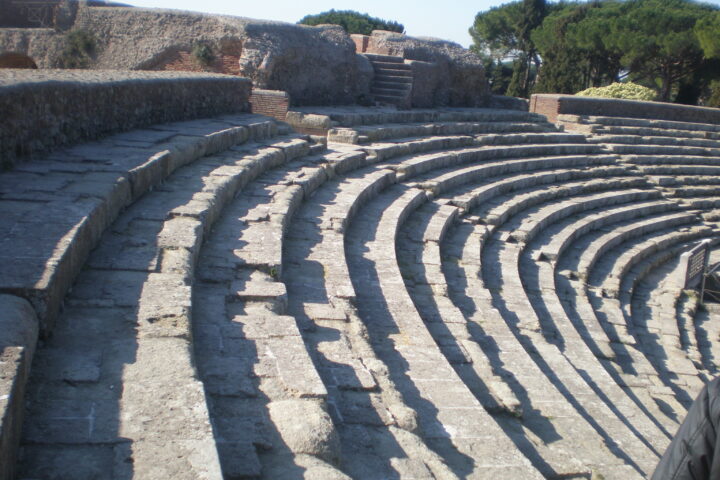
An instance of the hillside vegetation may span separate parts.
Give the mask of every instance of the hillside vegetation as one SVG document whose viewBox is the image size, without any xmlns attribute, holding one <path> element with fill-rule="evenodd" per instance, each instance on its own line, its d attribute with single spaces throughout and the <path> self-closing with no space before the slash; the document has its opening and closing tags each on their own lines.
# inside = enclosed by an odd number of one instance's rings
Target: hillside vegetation
<svg viewBox="0 0 720 480">
<path fill-rule="evenodd" d="M 477 14 L 470 31 L 474 41 L 472 49 L 484 57 L 493 92 L 526 98 L 532 93 L 575 93 L 588 88 L 606 86 L 616 82 L 630 81 L 655 90 L 658 100 L 720 107 L 720 7 L 686 0 L 600 0 L 592 2 L 565 2 L 553 3 L 542 0 L 518 0 Z"/>
<path fill-rule="evenodd" d="M 324 24 L 333 24 L 342 26 L 345 31 L 350 34 L 361 34 L 368 35 L 374 30 L 386 30 L 401 33 L 405 32 L 404 26 L 398 22 L 385 20 L 351 10 L 345 10 L 339 11 L 332 9 L 328 11 L 313 15 L 308 15 L 303 18 L 297 23 L 312 26 Z"/>
</svg>

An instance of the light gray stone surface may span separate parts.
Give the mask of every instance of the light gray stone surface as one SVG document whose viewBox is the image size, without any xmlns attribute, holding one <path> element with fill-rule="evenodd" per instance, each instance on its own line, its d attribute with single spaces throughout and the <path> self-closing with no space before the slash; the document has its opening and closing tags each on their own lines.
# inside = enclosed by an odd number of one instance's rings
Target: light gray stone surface
<svg viewBox="0 0 720 480">
<path fill-rule="evenodd" d="M 25 398 L 27 408 L 18 467 L 21 478 L 369 478 L 523 478 L 595 476 L 624 479 L 646 477 L 686 411 L 691 396 L 713 373 L 718 344 L 711 312 L 699 313 L 692 301 L 669 288 L 672 251 L 695 236 L 716 236 L 712 155 L 612 155 L 602 143 L 560 133 L 538 136 L 547 125 L 528 113 L 454 109 L 405 111 L 328 109 L 321 118 L 377 137 L 382 143 L 355 145 L 331 143 L 327 153 L 292 134 L 275 139 L 276 127 L 253 118 L 161 125 L 30 162 L 0 176 L 0 201 L 6 212 L 2 244 L 27 259 L 35 246 L 16 241 L 44 227 L 67 248 L 88 248 L 87 237 L 62 237 L 73 224 L 67 212 L 88 220 L 90 231 L 105 234 L 87 261 L 68 296 L 53 335 L 39 344 Z M 2 364 L 19 370 L 22 348 L 5 348 Z M 54 222 L 29 221 L 51 202 Z M 485 120 L 493 124 L 491 133 L 475 130 Z"/>
</svg>

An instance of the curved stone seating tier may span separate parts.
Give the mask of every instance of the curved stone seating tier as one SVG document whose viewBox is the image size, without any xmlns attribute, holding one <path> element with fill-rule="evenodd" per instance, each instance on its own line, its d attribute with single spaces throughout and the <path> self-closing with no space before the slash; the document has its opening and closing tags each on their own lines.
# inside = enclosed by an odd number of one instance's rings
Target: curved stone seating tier
<svg viewBox="0 0 720 480">
<path fill-rule="evenodd" d="M 3 239 L 7 246 L 3 251 L 2 290 L 28 298 L 38 312 L 44 331 L 49 332 L 63 296 L 82 266 L 83 262 L 105 228 L 113 222 L 119 212 L 178 168 L 206 154 L 212 154 L 252 138 L 263 138 L 275 133 L 275 123 L 257 116 L 241 115 L 221 118 L 213 121 L 198 121 L 164 125 L 113 136 L 103 140 L 58 151 L 39 160 L 19 164 L 12 172 L 4 172 L 0 178 L 0 198 L 7 203 L 3 224 Z M 26 241 L 13 241 L 21 238 L 44 239 L 40 243 L 30 244 Z"/>
<path fill-rule="evenodd" d="M 357 444 L 357 429 L 365 429 L 370 438 L 381 440 L 384 445 L 390 440 L 386 432 L 377 430 L 377 425 L 395 425 L 402 430 L 416 431 L 418 422 L 428 430 L 424 432 L 425 441 L 441 442 L 447 435 L 444 425 L 432 420 L 421 410 L 416 413 L 405 406 L 408 386 L 404 384 L 394 387 L 398 382 L 396 370 L 380 351 L 379 355 L 389 367 L 390 374 L 383 368 L 375 370 L 381 365 L 356 324 L 353 328 L 345 323 L 346 317 L 357 317 L 347 299 L 362 295 L 359 291 L 355 293 L 345 266 L 342 231 L 347 227 L 350 212 L 356 210 L 357 198 L 364 195 L 370 198 L 382 187 L 373 177 L 394 181 L 392 171 L 372 168 L 368 171 L 349 175 L 339 183 L 334 181 L 323 186 L 306 206 L 301 209 L 289 232 L 285 275 L 289 294 L 290 313 L 294 313 L 301 325 L 313 324 L 306 336 L 306 342 L 317 346 L 317 363 L 326 366 L 320 368 L 322 377 L 328 378 L 331 413 L 338 422 L 357 424 L 354 431 L 347 430 L 348 441 L 353 438 L 357 454 L 345 459 L 349 470 L 368 468 L 364 461 L 374 456 L 373 468 L 398 468 L 389 457 L 398 454 L 394 451 L 384 451 Z M 425 453 L 419 454 L 417 461 L 440 468 L 443 463 L 433 459 L 433 453 L 425 447 Z M 345 390 L 356 390 L 358 381 L 367 383 L 368 392 L 376 390 L 376 378 L 383 388 L 376 394 L 359 392 L 354 394 Z M 520 454 L 515 461 L 520 470 L 526 470 L 525 475 L 533 475 L 524 459 Z M 375 349 L 373 322 L 365 322 L 365 326 Z M 424 200 L 422 192 L 416 191 L 413 198 L 415 202 Z M 307 275 L 319 268 L 323 271 L 323 275 Z M 461 393 L 464 387 L 460 381 L 454 389 Z M 478 404 L 475 408 L 478 415 L 485 414 Z M 443 422 L 458 421 L 446 415 Z M 446 429 L 450 432 L 455 432 L 458 426 Z M 450 451 L 446 455 L 461 455 Z M 353 355 L 361 355 L 353 362 Z M 371 368 L 373 375 L 369 374 L 366 368 Z M 365 304 L 358 299 L 358 305 Z M 473 402 L 471 395 L 467 401 Z"/>
<path fill-rule="evenodd" d="M 403 234 L 398 240 L 398 245 L 412 244 L 412 248 L 398 249 L 399 261 L 408 288 L 419 311 L 436 341 L 459 375 L 488 410 L 496 413 L 495 419 L 515 443 L 546 477 L 557 475 L 584 475 L 596 468 L 598 472 L 612 468 L 608 465 L 618 461 L 604 448 L 593 458 L 577 458 L 571 445 L 584 435 L 582 442 L 604 442 L 591 425 L 575 411 L 573 406 L 541 371 L 518 343 L 512 351 L 497 351 L 488 344 L 485 328 L 494 328 L 496 333 L 509 327 L 500 319 L 494 319 L 492 327 L 486 311 L 478 312 L 484 318 L 480 323 L 470 312 L 469 298 L 461 302 L 466 308 L 465 313 L 451 303 L 446 290 L 455 290 L 460 296 L 461 274 L 457 271 L 458 263 L 453 263 L 455 275 L 449 277 L 446 286 L 440 249 L 448 242 L 444 242 L 442 232 L 454 217 L 455 207 L 432 204 L 418 210 L 403 228 Z M 554 437 L 553 442 L 529 442 L 527 436 L 545 438 Z M 422 267 L 408 259 L 417 255 L 422 257 Z M 514 339 L 510 330 L 504 330 L 508 336 L 505 345 L 510 345 Z M 450 249 L 463 250 L 463 244 L 454 241 Z M 450 294 L 451 299 L 457 302 L 457 295 Z M 469 227 L 468 223 L 459 228 Z"/>
<path fill-rule="evenodd" d="M 604 209 L 598 212 L 590 212 L 578 218 L 571 217 L 562 222 L 550 227 L 546 236 L 550 240 L 532 249 L 532 258 L 538 261 L 548 261 L 556 263 L 561 254 L 566 251 L 577 238 L 591 231 L 600 229 L 608 225 L 631 219 L 639 215 L 650 215 L 674 210 L 678 208 L 673 202 L 652 200 L 647 202 L 635 203 L 628 205 L 621 205 L 617 207 Z"/>
<path fill-rule="evenodd" d="M 611 463 L 599 463 L 596 468 L 602 475 L 615 476 L 624 475 L 635 476 L 647 469 L 651 469 L 657 455 L 637 434 L 633 426 L 626 424 L 607 403 L 603 401 L 569 361 L 556 344 L 548 343 L 540 331 L 537 318 L 523 293 L 522 285 L 503 284 L 503 291 L 492 289 L 486 291 L 495 307 L 492 311 L 497 316 L 494 322 L 501 323 L 510 328 L 511 334 L 530 356 L 530 363 L 514 360 L 511 368 L 521 368 L 518 377 L 529 393 L 537 389 L 535 400 L 540 404 L 548 392 L 541 384 L 546 381 L 549 387 L 557 390 L 570 406 L 602 439 L 613 454 L 625 459 L 623 467 L 616 471 Z M 490 285 L 494 277 L 510 282 L 515 282 L 503 268 L 508 263 L 493 259 L 499 252 L 494 249 L 499 243 L 491 241 L 483 248 L 482 273 L 485 286 Z M 495 326 L 491 329 L 486 306 L 479 312 L 485 319 L 482 326 L 491 332 L 490 341 L 495 342 L 500 332 L 495 332 Z M 562 417 L 570 421 L 563 429 L 574 429 L 580 424 L 566 413 Z M 622 448 L 615 442 L 623 437 Z M 505 339 L 504 348 L 510 347 Z M 588 403 L 589 398 L 594 398 L 592 404 Z M 547 414 L 554 419 L 550 409 Z M 507 295 L 502 292 L 514 292 Z M 536 366 L 531 370 L 530 365 Z"/>
<path fill-rule="evenodd" d="M 628 240 L 647 233 L 669 228 L 675 228 L 681 225 L 697 223 L 698 219 L 697 214 L 689 212 L 679 212 L 649 217 L 642 220 L 629 222 L 603 234 L 593 239 L 591 243 L 579 257 L 575 270 L 580 278 L 587 278 L 591 269 L 593 269 L 596 263 L 607 251 Z"/>
<path fill-rule="evenodd" d="M 690 248 L 692 244 L 680 244 L 666 250 L 676 254 L 672 258 L 661 252 L 650 258 L 647 265 L 639 265 L 638 271 L 628 281 L 635 285 L 628 289 L 620 302 L 625 311 L 630 311 L 632 323 L 636 326 L 644 351 L 648 354 L 664 360 L 668 365 L 668 369 L 689 379 L 688 388 L 692 393 L 697 393 L 697 388 L 710 379 L 703 365 L 697 345 L 696 331 L 692 324 L 693 313 L 697 305 L 693 306 L 690 297 L 683 294 L 674 277 L 678 274 L 677 253 Z M 696 376 L 700 381 L 691 379 Z"/>
<path fill-rule="evenodd" d="M 647 146 L 654 145 L 663 146 L 692 147 L 716 149 L 720 147 L 720 140 L 708 139 L 686 138 L 680 138 L 673 136 L 646 136 L 627 134 L 628 135 L 597 133 L 587 140 L 591 143 L 597 143 L 617 145 L 617 144 Z"/>
<path fill-rule="evenodd" d="M 707 131 L 691 129 L 668 128 L 656 127 L 628 126 L 619 125 L 615 126 L 610 126 L 596 125 L 591 127 L 590 133 L 601 135 L 628 135 L 658 137 L 674 137 L 680 139 L 699 139 L 720 140 L 720 130 L 716 131 Z M 692 124 L 687 126 L 692 129 Z"/>
<path fill-rule="evenodd" d="M 490 240 L 485 247 L 483 270 L 495 271 L 496 281 L 485 278 L 496 297 L 496 302 L 501 302 L 508 316 L 517 317 L 527 329 L 536 329 L 542 332 L 548 344 L 556 344 L 564 354 L 564 360 L 585 377 L 595 379 L 588 385 L 606 393 L 601 398 L 607 396 L 605 407 L 614 411 L 613 418 L 627 420 L 627 410 L 624 415 L 615 410 L 623 399 L 628 400 L 609 378 L 600 364 L 591 352 L 583 349 L 584 343 L 569 321 L 563 318 L 562 307 L 557 303 L 544 300 L 537 276 L 519 261 L 524 250 L 522 244 L 517 244 Z M 558 211 L 552 203 L 548 207 L 532 209 L 519 213 L 508 222 L 500 226 L 494 235 L 495 239 L 504 239 L 519 226 L 530 222 L 541 225 L 556 218 L 554 212 Z M 644 440 L 648 447 L 658 436 L 657 428 L 640 422 L 636 425 L 630 424 L 630 430 Z M 618 425 L 604 427 L 609 431 L 613 429 L 620 436 L 622 428 Z M 591 200 L 586 203 L 588 208 L 598 207 L 597 202 Z M 562 360 L 556 359 L 556 368 L 562 368 Z M 642 458 L 642 449 L 635 451 L 637 458 Z M 531 241 L 533 236 L 528 236 L 525 241 Z M 647 459 L 652 464 L 652 454 Z M 547 362 L 552 362 L 546 355 Z"/>
<path fill-rule="evenodd" d="M 398 185 L 370 202 L 348 232 L 346 239 L 349 266 L 358 297 L 358 309 L 367 326 L 370 338 L 380 351 L 391 374 L 406 400 L 418 413 L 418 425 L 424 435 L 447 460 L 452 459 L 457 472 L 489 478 L 509 472 L 522 478 L 541 477 L 502 431 L 454 371 L 425 327 L 404 287 L 393 248 L 398 228 L 408 214 L 427 198 L 422 191 Z M 488 447 L 494 443 L 502 443 L 504 467 L 500 467 L 487 460 L 495 449 Z M 377 278 L 376 282 L 367 283 L 367 278 Z"/>
<path fill-rule="evenodd" d="M 653 363 L 662 362 L 667 370 L 681 376 L 690 391 L 691 398 L 695 396 L 707 378 L 704 374 L 698 371 L 692 359 L 680 348 L 676 302 L 679 292 L 674 279 L 671 275 L 663 285 L 658 286 L 659 294 L 654 298 L 640 298 L 637 312 L 634 307 L 631 312 L 632 323 L 635 327 L 635 338 L 640 342 L 648 357 L 662 357 L 658 359 L 650 358 Z M 643 262 L 642 269 L 651 270 L 654 265 L 659 265 L 663 258 L 651 257 L 652 253 L 665 249 L 671 250 L 679 244 L 693 240 L 697 240 L 716 234 L 706 226 L 679 232 L 674 231 L 661 235 L 656 234 L 643 241 L 631 244 L 625 252 L 608 262 L 608 268 L 596 268 L 590 280 L 591 284 L 600 285 L 602 296 L 617 298 L 621 282 L 629 269 L 636 264 Z M 656 323 L 640 321 L 638 315 L 642 315 L 641 311 L 647 308 L 658 311 L 653 315 L 651 311 L 643 317 L 647 319 L 653 319 Z M 662 349 L 652 348 L 659 338 Z M 635 300 L 639 298 L 634 289 L 622 291 L 633 291 Z M 659 336 L 654 333 L 660 331 Z"/>
<path fill-rule="evenodd" d="M 437 285 L 435 284 L 433 284 L 433 288 L 437 287 Z M 651 426 L 650 428 L 652 428 Z M 413 278 L 414 278 L 414 277 L 413 276 Z M 452 316 L 451 315 L 451 317 L 452 317 Z M 511 397 L 512 399 L 512 396 Z"/>
<path fill-rule="evenodd" d="M 704 308 L 698 309 L 693 318 L 693 325 L 697 334 L 698 348 L 704 364 L 708 371 L 716 373 L 718 353 L 720 355 L 720 346 L 717 340 L 720 336 L 720 327 L 716 322 L 711 321 L 718 312 L 717 304 L 707 302 Z"/>
<path fill-rule="evenodd" d="M 645 166 L 664 166 L 673 167 L 677 169 L 681 169 L 685 166 L 691 167 L 698 166 L 718 166 L 720 163 L 720 159 L 711 156 L 693 155 L 686 155 L 682 154 L 678 155 L 628 154 L 622 156 L 622 161 L 628 163 L 639 165 L 639 169 Z M 687 175 L 696 175 L 692 169 Z M 672 172 L 674 173 L 683 174 L 679 172 Z M 708 170 L 710 173 L 714 170 Z M 707 175 L 713 175 L 712 172 Z"/>
<path fill-rule="evenodd" d="M 645 432 L 644 439 L 662 451 L 667 436 L 677 427 L 677 423 L 667 422 L 664 413 L 659 410 L 646 389 L 632 390 L 628 389 L 621 372 L 611 367 L 608 360 L 617 361 L 624 353 L 625 347 L 616 343 L 614 331 L 608 329 L 596 316 L 590 304 L 578 291 L 579 285 L 558 274 L 553 264 L 543 261 L 538 262 L 535 252 L 541 251 L 549 244 L 555 244 L 566 235 L 576 238 L 583 234 L 572 234 L 574 227 L 585 231 L 603 228 L 607 225 L 635 215 L 645 215 L 644 208 L 636 204 L 580 217 L 578 220 L 569 219 L 551 227 L 526 248 L 520 261 L 520 268 L 524 273 L 525 287 L 537 311 L 552 320 L 551 332 L 558 337 L 556 341 L 561 342 L 571 361 L 593 378 L 618 409 L 633 424 L 640 420 L 638 427 Z M 651 426 L 642 424 L 645 415 L 666 435 L 649 434 Z M 562 266 L 562 255 L 570 250 L 571 242 L 561 242 L 565 245 L 554 259 Z M 633 416 L 631 407 L 643 412 L 640 417 Z M 595 216 L 599 221 L 581 222 Z M 623 396 L 613 382 L 626 391 Z M 612 383 L 607 380 L 607 375 L 613 378 Z M 642 372 L 651 374 L 647 368 Z M 587 228 L 588 223 L 593 227 Z"/>
<path fill-rule="evenodd" d="M 449 171 L 427 181 L 417 180 L 417 185 L 424 189 L 437 193 L 468 183 L 473 179 L 499 176 L 504 175 L 514 175 L 564 167 L 579 173 L 583 169 L 597 166 L 608 165 L 607 170 L 608 174 L 618 173 L 618 169 L 610 166 L 617 158 L 605 155 L 576 155 L 580 153 L 574 148 L 567 148 L 567 156 L 559 156 L 558 148 L 544 148 L 532 147 L 517 147 L 504 151 L 492 150 L 468 151 L 460 155 L 461 159 L 494 160 L 483 164 L 470 166 Z M 622 172 L 629 173 L 624 168 Z"/>
<path fill-rule="evenodd" d="M 649 299 L 662 299 L 658 304 L 664 309 L 673 310 L 675 322 L 668 322 L 664 323 L 671 335 L 676 336 L 685 354 L 696 366 L 700 375 L 705 375 L 704 370 L 713 370 L 715 367 L 703 362 L 698 346 L 697 332 L 693 324 L 693 318 L 697 310 L 699 303 L 698 295 L 690 295 L 682 290 L 676 279 L 679 273 L 679 254 L 691 248 L 696 242 L 689 243 L 681 243 L 651 255 L 644 261 L 632 267 L 622 278 L 618 299 L 624 312 L 633 314 L 631 303 L 634 295 L 643 302 Z M 664 313 L 662 318 L 669 319 L 670 315 Z M 639 320 L 634 319 L 633 323 L 641 324 Z"/>
<path fill-rule="evenodd" d="M 435 182 L 423 182 L 424 186 L 435 192 L 442 192 L 446 188 L 454 188 L 453 195 L 449 202 L 467 211 L 482 202 L 495 196 L 505 194 L 511 191 L 524 189 L 534 185 L 550 185 L 556 182 L 566 182 L 571 180 L 586 179 L 591 182 L 593 178 L 604 177 L 609 181 L 614 181 L 618 177 L 628 175 L 628 170 L 623 167 L 602 166 L 596 167 L 578 165 L 578 168 L 556 169 L 544 169 L 534 170 L 529 173 L 509 174 L 496 176 L 490 173 L 486 176 L 496 178 L 478 187 L 472 185 L 468 187 L 460 183 L 454 187 L 453 182 L 463 182 L 465 178 L 474 177 L 472 169 L 464 170 L 457 170 L 440 175 Z M 635 179 L 641 182 L 646 183 L 641 179 Z M 633 181 L 627 177 L 628 182 Z M 627 184 L 632 187 L 637 185 Z"/>
<path fill-rule="evenodd" d="M 685 123 L 630 120 L 612 131 L 614 119 L 582 118 L 597 136 L 564 133 L 537 115 L 519 111 L 483 109 L 408 110 L 310 107 L 287 113 L 290 126 L 328 132 L 328 150 L 265 119 L 244 115 L 153 127 L 55 153 L 0 175 L 0 201 L 7 209 L 4 243 L 13 259 L 5 276 L 27 282 L 32 288 L 3 287 L 3 292 L 24 296 L 30 304 L 10 303 L 11 318 L 21 318 L 12 341 L 32 354 L 32 305 L 47 335 L 37 350 L 25 398 L 21 380 L 8 407 L 17 411 L 28 401 L 17 478 L 97 478 L 110 473 L 119 478 L 538 478 L 566 477 L 647 478 L 685 413 L 690 397 L 713 372 L 718 347 L 716 323 L 696 309 L 692 297 L 672 287 L 673 257 L 694 239 L 715 236 L 719 128 Z M 41 256 L 17 239 L 30 235 L 42 240 Z M 52 321 L 62 302 L 65 306 L 56 325 Z M 9 387 L 0 381 L 0 398 Z"/>
<path fill-rule="evenodd" d="M 621 117 L 615 117 L 584 115 L 570 115 L 562 114 L 558 116 L 558 123 L 572 123 L 584 125 L 593 125 L 613 127 L 630 127 L 649 128 L 667 130 L 677 130 L 716 133 L 720 133 L 720 125 L 712 124 L 652 119 Z"/>
<path fill-rule="evenodd" d="M 601 288 L 603 295 L 617 299 L 620 292 L 620 283 L 628 271 L 638 263 L 643 261 L 653 254 L 664 249 L 669 248 L 680 241 L 686 241 L 698 237 L 715 235 L 711 228 L 703 225 L 688 231 L 673 231 L 663 235 L 655 233 L 649 238 L 618 255 L 614 253 L 613 258 L 606 258 L 602 265 L 596 264 L 587 280 L 588 285 Z"/>
<path fill-rule="evenodd" d="M 693 156 L 720 157 L 720 147 L 703 147 L 676 145 L 629 144 L 619 143 L 602 143 L 603 146 L 613 153 L 621 155 L 629 155 L 633 154 L 640 155 L 664 155 Z"/>
<path fill-rule="evenodd" d="M 500 121 L 486 122 L 443 122 L 423 124 L 392 124 L 359 126 L 352 128 L 336 128 L 329 130 L 327 138 L 328 142 L 334 142 L 354 144 L 363 144 L 397 138 L 401 138 L 438 135 L 467 135 L 490 134 L 499 132 L 508 133 L 531 133 L 558 132 L 557 127 L 551 124 L 545 123 L 511 122 L 498 120 Z"/>
<path fill-rule="evenodd" d="M 692 227 L 686 232 L 680 232 L 677 238 L 681 241 L 695 238 L 708 233 L 708 228 L 694 229 L 691 225 L 697 221 L 696 216 L 680 213 L 668 215 L 657 215 L 638 221 L 627 221 L 617 226 L 610 232 L 588 235 L 578 241 L 577 248 L 580 252 L 577 257 L 569 257 L 556 267 L 561 271 L 576 271 L 579 278 L 588 278 L 592 273 L 591 269 L 605 258 L 614 258 L 615 253 L 613 249 L 643 235 L 656 235 L 664 230 L 675 229 L 684 224 L 688 224 Z M 618 300 L 603 296 L 602 292 L 584 286 L 574 285 L 575 295 L 579 297 L 588 296 L 600 322 L 614 346 L 628 345 L 625 355 L 616 355 L 619 362 L 626 370 L 653 374 L 640 356 L 645 353 L 636 349 L 642 348 L 637 342 L 634 327 L 624 315 Z M 660 365 L 655 365 L 662 380 L 668 386 L 674 385 L 666 370 Z M 577 298 L 576 303 L 584 305 L 584 298 Z M 631 359 L 629 365 L 627 356 Z M 628 348 L 635 345 L 637 348 Z"/>
<path fill-rule="evenodd" d="M 174 172 L 166 181 L 131 205 L 104 235 L 66 301 L 66 307 L 51 338 L 38 350 L 28 389 L 29 410 L 22 437 L 23 446 L 19 469 L 20 475 L 30 477 L 51 474 L 85 479 L 94 472 L 116 471 L 123 476 L 195 478 L 221 476 L 217 447 L 218 442 L 209 416 L 205 393 L 213 386 L 198 380 L 193 362 L 191 317 L 194 269 L 202 241 L 221 212 L 239 190 L 265 170 L 306 154 L 310 148 L 305 140 L 282 137 L 268 144 L 246 144 L 200 159 Z M 97 460 L 90 464 L 75 461 L 78 455 L 90 455 Z M 195 357 L 201 367 L 206 359 Z M 190 461 L 195 455 L 203 461 Z"/>
<path fill-rule="evenodd" d="M 333 127 L 352 127 L 364 125 L 441 122 L 494 122 L 498 121 L 547 123 L 547 119 L 541 115 L 518 110 L 463 108 L 450 108 L 397 110 L 393 108 L 333 107 L 300 107 L 289 113 L 288 122 L 294 125 L 302 126 L 306 122 L 327 124 Z"/>
</svg>

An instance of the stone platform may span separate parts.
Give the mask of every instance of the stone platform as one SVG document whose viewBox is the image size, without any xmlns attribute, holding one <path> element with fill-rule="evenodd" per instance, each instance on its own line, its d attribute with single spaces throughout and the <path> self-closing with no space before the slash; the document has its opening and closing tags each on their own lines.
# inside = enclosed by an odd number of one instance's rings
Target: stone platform
<svg viewBox="0 0 720 480">
<path fill-rule="evenodd" d="M 586 127 L 581 133 L 566 132 L 538 115 L 517 110 L 453 109 L 412 111 L 304 108 L 294 119 L 326 134 L 321 144 L 269 119 L 245 114 L 154 126 L 56 152 L 0 174 L 1 240 L 17 266 L 12 281 L 29 281 L 23 270 L 52 271 L 66 255 L 70 266 L 62 276 L 43 275 L 47 287 L 4 288 L 1 323 L 15 326 L 0 333 L 4 348 L 1 390 L 3 475 L 20 479 L 190 479 L 585 478 L 626 479 L 648 477 L 703 383 L 718 373 L 717 308 L 700 309 L 697 297 L 677 283 L 679 254 L 706 238 L 717 244 L 720 194 L 716 171 L 720 156 L 719 127 L 679 122 L 668 126 L 637 119 L 590 117 L 566 119 Z"/>
</svg>

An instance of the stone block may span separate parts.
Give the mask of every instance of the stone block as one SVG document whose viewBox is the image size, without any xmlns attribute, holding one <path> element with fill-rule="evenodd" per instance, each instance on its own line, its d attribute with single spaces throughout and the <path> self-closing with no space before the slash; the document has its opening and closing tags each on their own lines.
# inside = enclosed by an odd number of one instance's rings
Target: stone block
<svg viewBox="0 0 720 480">
<path fill-rule="evenodd" d="M 284 442 L 293 453 L 313 455 L 332 463 L 338 462 L 340 458 L 340 441 L 331 419 L 321 402 L 316 400 L 283 400 L 272 402 L 268 406 L 270 418 L 278 431 Z M 299 423 L 297 419 L 305 420 Z"/>
</svg>

